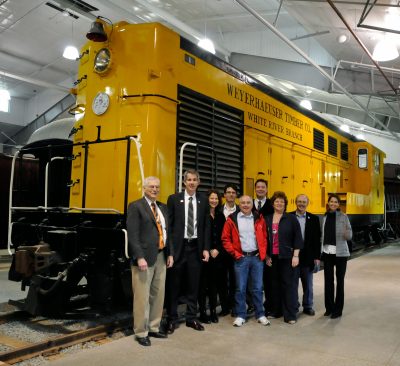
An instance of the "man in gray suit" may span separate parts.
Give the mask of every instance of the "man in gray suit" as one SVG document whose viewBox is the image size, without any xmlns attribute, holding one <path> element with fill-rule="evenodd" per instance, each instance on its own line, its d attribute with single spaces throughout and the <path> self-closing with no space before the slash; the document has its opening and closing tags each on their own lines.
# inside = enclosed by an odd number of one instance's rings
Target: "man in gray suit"
<svg viewBox="0 0 400 366">
<path fill-rule="evenodd" d="M 127 227 L 130 252 L 132 256 L 132 280 L 134 299 L 133 307 L 134 329 L 136 339 L 141 346 L 151 346 L 150 337 L 161 338 L 167 338 L 166 334 L 160 333 L 159 329 L 162 316 L 165 288 L 166 269 L 173 266 L 173 254 L 167 240 L 168 215 L 167 206 L 157 200 L 160 190 L 160 180 L 156 177 L 146 177 L 143 185 L 144 197 L 131 203 L 128 208 L 127 217 Z"/>
</svg>

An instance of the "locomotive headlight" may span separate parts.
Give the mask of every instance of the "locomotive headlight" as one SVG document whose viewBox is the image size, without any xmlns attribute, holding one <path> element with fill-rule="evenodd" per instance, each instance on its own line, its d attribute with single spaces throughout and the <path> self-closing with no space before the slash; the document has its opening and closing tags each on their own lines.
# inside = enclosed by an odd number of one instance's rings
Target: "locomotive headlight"
<svg viewBox="0 0 400 366">
<path fill-rule="evenodd" d="M 97 52 L 94 62 L 94 68 L 96 72 L 100 73 L 104 73 L 109 68 L 111 60 L 111 53 L 109 49 L 105 48 L 103 48 Z"/>
</svg>

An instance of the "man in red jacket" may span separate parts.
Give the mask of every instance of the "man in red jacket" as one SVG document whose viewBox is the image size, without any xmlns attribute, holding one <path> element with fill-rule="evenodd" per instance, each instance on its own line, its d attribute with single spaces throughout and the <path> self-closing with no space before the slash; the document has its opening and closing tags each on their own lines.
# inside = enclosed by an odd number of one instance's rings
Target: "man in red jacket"
<svg viewBox="0 0 400 366">
<path fill-rule="evenodd" d="M 255 316 L 258 322 L 263 325 L 269 325 L 270 323 L 265 315 L 263 304 L 263 271 L 266 254 L 267 245 L 266 224 L 262 216 L 256 212 L 252 212 L 253 201 L 250 196 L 244 195 L 239 198 L 239 205 L 240 211 L 236 211 L 228 217 L 223 229 L 222 238 L 223 245 L 225 249 L 235 260 L 234 267 L 235 271 L 236 283 L 235 303 L 236 307 L 235 311 L 237 315 L 233 325 L 239 327 L 245 323 L 246 319 L 246 289 L 249 278 L 251 285 L 251 292 L 255 309 Z"/>
</svg>

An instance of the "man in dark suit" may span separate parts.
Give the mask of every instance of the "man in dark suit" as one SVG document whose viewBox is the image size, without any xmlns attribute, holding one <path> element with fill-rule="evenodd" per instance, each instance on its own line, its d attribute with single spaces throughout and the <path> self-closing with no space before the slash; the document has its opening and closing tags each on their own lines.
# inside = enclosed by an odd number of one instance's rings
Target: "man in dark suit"
<svg viewBox="0 0 400 366">
<path fill-rule="evenodd" d="M 268 190 L 268 182 L 263 179 L 257 179 L 255 183 L 255 187 L 256 197 L 253 202 L 253 211 L 255 211 L 262 215 L 265 219 L 267 215 L 273 214 L 274 210 L 271 203 L 270 199 L 267 198 Z M 269 274 L 269 269 L 265 265 L 263 276 L 263 287 L 265 295 L 265 299 L 268 299 L 267 293 L 270 289 L 270 282 L 268 278 Z M 266 313 L 268 313 L 267 301 L 265 301 L 264 306 Z M 251 302 L 249 306 L 248 312 L 251 312 L 253 309 Z M 247 299 L 250 299 L 249 295 Z"/>
<path fill-rule="evenodd" d="M 266 180 L 262 179 L 257 179 L 255 183 L 256 200 L 255 198 L 253 204 L 253 209 L 258 211 L 259 215 L 261 213 L 264 218 L 268 215 L 273 213 L 274 212 L 270 199 L 267 198 L 268 190 L 268 184 Z"/>
<path fill-rule="evenodd" d="M 144 197 L 131 203 L 128 208 L 127 217 L 127 226 L 129 247 L 132 258 L 132 281 L 134 298 L 133 311 L 135 339 L 143 346 L 151 346 L 149 337 L 166 338 L 166 334 L 160 333 L 159 329 L 162 316 L 165 289 L 166 267 L 173 266 L 173 248 L 169 247 L 167 240 L 168 213 L 166 205 L 156 200 L 160 191 L 160 180 L 155 177 L 147 177 L 143 183 Z"/>
<path fill-rule="evenodd" d="M 170 241 L 170 244 L 174 251 L 174 267 L 168 270 L 167 279 L 167 313 L 168 317 L 167 328 L 168 333 L 172 334 L 178 326 L 177 322 L 178 316 L 177 311 L 179 295 L 181 294 L 184 285 L 185 290 L 187 310 L 186 311 L 186 325 L 198 331 L 204 330 L 203 326 L 197 319 L 197 303 L 202 261 L 208 261 L 209 257 L 210 241 L 210 233 L 209 206 L 207 198 L 196 192 L 200 182 L 200 178 L 198 172 L 194 170 L 188 170 L 184 174 L 185 191 L 169 196 L 167 203 L 169 214 L 168 236 Z"/>
<path fill-rule="evenodd" d="M 311 316 L 315 315 L 315 311 L 313 308 L 313 273 L 319 269 L 321 254 L 321 230 L 318 216 L 312 214 L 306 211 L 309 201 L 308 197 L 304 194 L 299 194 L 296 198 L 296 203 L 297 209 L 291 214 L 295 214 L 300 224 L 302 234 L 304 242 L 304 248 L 300 250 L 299 261 L 299 268 L 295 281 L 294 289 L 298 307 L 299 307 L 298 296 L 299 277 L 301 280 L 303 291 L 303 300 L 302 298 L 303 313 Z"/>
</svg>

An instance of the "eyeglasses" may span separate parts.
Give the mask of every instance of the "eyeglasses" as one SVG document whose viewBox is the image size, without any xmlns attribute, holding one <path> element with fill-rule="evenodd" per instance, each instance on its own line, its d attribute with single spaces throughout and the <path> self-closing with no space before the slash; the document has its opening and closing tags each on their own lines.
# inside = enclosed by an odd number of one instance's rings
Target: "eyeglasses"
<svg viewBox="0 0 400 366">
<path fill-rule="evenodd" d="M 149 185 L 147 186 L 146 187 L 146 188 L 159 190 L 160 188 L 160 186 L 154 185 Z"/>
</svg>

